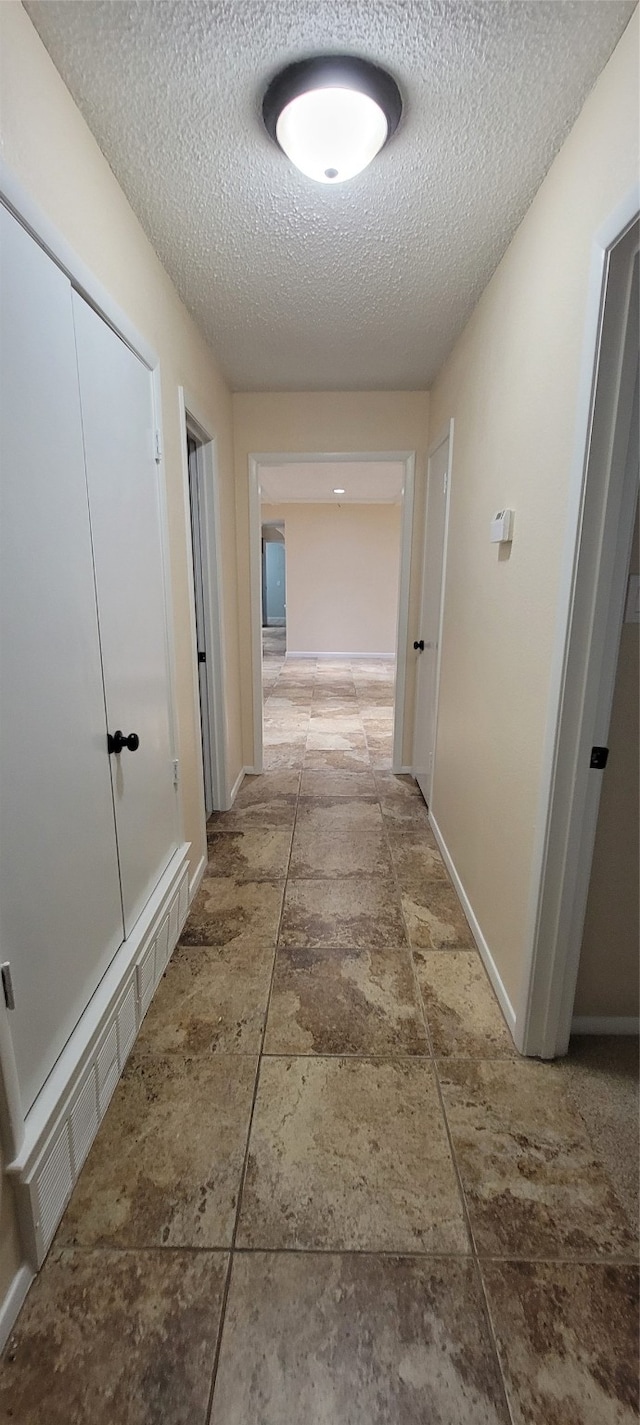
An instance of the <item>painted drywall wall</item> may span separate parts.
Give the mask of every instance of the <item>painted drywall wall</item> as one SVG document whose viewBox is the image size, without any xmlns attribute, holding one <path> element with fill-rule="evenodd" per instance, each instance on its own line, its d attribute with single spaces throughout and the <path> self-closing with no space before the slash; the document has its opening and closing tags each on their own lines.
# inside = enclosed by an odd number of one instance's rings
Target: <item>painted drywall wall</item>
<svg viewBox="0 0 640 1425">
<path fill-rule="evenodd" d="M 284 519 L 287 567 L 287 648 L 289 652 L 394 654 L 396 641 L 401 525 L 401 506 L 394 504 L 291 504 L 263 507 L 263 519 Z"/>
<path fill-rule="evenodd" d="M 581 1016 L 635 1017 L 639 1014 L 640 917 L 639 869 L 640 861 L 640 815 L 638 793 L 640 782 L 640 629 L 637 623 L 625 622 L 622 627 L 609 737 L 610 755 L 603 781 L 575 1001 L 574 1014 Z M 630 573 L 640 572 L 640 539 L 638 513 L 636 516 Z"/>
<path fill-rule="evenodd" d="M 229 770 L 232 783 L 241 767 L 240 700 L 236 590 L 235 506 L 230 395 L 213 356 L 183 305 L 20 3 L 0 4 L 0 154 L 17 178 L 158 353 L 161 362 L 162 406 L 169 522 L 171 578 L 175 619 L 178 737 L 186 837 L 190 840 L 193 868 L 207 852 L 200 817 L 201 758 L 198 707 L 194 694 L 192 629 L 182 443 L 177 387 L 184 385 L 218 442 L 223 559 L 225 655 Z M 9 1187 L 3 1183 L 0 1216 L 0 1304 L 12 1283 L 19 1247 Z"/>
<path fill-rule="evenodd" d="M 192 597 L 186 553 L 188 540 L 178 388 L 183 385 L 218 443 L 224 597 L 224 630 L 229 772 L 232 784 L 241 766 L 235 536 L 235 496 L 233 479 L 231 397 L 217 362 L 180 300 L 107 163 L 21 5 L 10 0 L 0 6 L 2 63 L 0 90 L 0 153 L 8 166 L 158 354 L 161 363 L 162 411 L 170 542 L 170 561 L 175 623 L 179 750 L 186 836 L 192 844 L 192 864 L 195 868 L 205 851 L 199 812 L 201 765 L 198 704 L 193 694 L 193 649 L 190 608 Z"/>
<path fill-rule="evenodd" d="M 415 689 L 415 658 L 412 646 L 419 618 L 424 501 L 429 420 L 429 400 L 427 392 L 368 391 L 364 392 L 316 392 L 236 393 L 233 398 L 237 506 L 239 598 L 239 619 L 242 665 L 243 742 L 246 765 L 250 765 L 253 743 L 253 716 L 251 662 L 249 531 L 249 455 L 260 453 L 335 454 L 416 451 L 416 465 L 413 544 L 411 566 L 403 761 L 407 765 L 411 764 Z"/>
<path fill-rule="evenodd" d="M 439 717 L 433 802 L 435 816 L 512 1004 L 521 992 L 529 939 L 532 862 L 560 571 L 564 537 L 593 235 L 636 183 L 638 167 L 638 18 L 637 11 L 547 176 L 505 256 L 431 392 L 431 421 L 434 432 L 455 417 L 448 565 L 446 579 Z M 515 508 L 515 538 L 507 559 L 488 541 L 491 514 L 506 505 Z"/>
</svg>

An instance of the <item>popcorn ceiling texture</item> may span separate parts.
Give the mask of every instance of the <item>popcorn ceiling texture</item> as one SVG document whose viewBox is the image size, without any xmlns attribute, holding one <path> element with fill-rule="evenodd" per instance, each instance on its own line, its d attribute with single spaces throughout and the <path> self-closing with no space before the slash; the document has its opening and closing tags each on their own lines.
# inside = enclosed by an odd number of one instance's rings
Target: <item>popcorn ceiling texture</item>
<svg viewBox="0 0 640 1425">
<path fill-rule="evenodd" d="M 421 388 L 430 385 L 477 301 L 634 9 L 633 0 L 488 0 L 234 0 L 127 3 L 34 0 L 24 5 L 184 301 L 204 331 L 235 390 Z M 345 186 L 318 186 L 295 171 L 261 127 L 260 104 L 266 84 L 278 68 L 308 53 L 337 50 L 361 54 L 391 69 L 402 90 L 406 109 L 399 131 L 369 169 Z"/>
</svg>

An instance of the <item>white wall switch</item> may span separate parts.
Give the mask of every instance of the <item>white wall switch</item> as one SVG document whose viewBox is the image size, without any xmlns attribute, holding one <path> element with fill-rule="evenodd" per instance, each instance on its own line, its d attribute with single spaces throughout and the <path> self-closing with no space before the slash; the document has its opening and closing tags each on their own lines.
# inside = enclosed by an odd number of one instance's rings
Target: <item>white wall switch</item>
<svg viewBox="0 0 640 1425">
<path fill-rule="evenodd" d="M 510 509 L 504 509 L 496 513 L 491 522 L 490 529 L 490 539 L 492 543 L 504 543 L 511 542 L 513 537 L 514 511 Z"/>
</svg>

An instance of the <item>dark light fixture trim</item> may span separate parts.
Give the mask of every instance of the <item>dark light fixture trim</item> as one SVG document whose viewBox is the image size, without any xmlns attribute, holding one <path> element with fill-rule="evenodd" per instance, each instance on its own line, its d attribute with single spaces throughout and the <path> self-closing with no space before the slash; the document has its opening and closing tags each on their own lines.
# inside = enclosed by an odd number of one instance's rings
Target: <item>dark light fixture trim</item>
<svg viewBox="0 0 640 1425">
<path fill-rule="evenodd" d="M 336 55 L 321 55 L 293 63 L 278 73 L 268 86 L 264 96 L 262 110 L 265 128 L 277 144 L 276 126 L 283 109 L 296 98 L 312 89 L 329 88 L 351 88 L 367 95 L 381 108 L 387 120 L 387 142 L 397 128 L 402 114 L 402 99 L 398 86 L 389 73 L 371 62 L 356 56 Z"/>
</svg>

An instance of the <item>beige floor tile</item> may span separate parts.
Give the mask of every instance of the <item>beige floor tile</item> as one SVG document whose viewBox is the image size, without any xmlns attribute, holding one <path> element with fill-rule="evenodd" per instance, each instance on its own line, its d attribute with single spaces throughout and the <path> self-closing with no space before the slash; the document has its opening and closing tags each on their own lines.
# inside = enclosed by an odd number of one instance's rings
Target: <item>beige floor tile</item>
<svg viewBox="0 0 640 1425">
<path fill-rule="evenodd" d="M 393 1061 L 352 1058 L 264 1058 L 261 1065 L 237 1239 L 240 1247 L 464 1253 L 468 1244 L 460 1200 L 432 1069 L 424 1060 L 398 1059 Z"/>
<path fill-rule="evenodd" d="M 275 951 L 273 946 L 255 942 L 245 942 L 238 945 L 212 947 L 179 945 L 159 986 L 143 1024 L 136 1045 L 137 1051 L 148 1050 L 159 1054 L 176 1050 L 188 1054 L 245 1052 L 255 1054 L 259 1052 Z"/>
<path fill-rule="evenodd" d="M 484 1317 L 480 1290 L 472 1264 L 458 1260 L 432 1262 L 414 1258 L 256 1253 L 236 1255 L 233 1267 L 211 1425 L 362 1425 L 507 1425 L 508 1417 L 497 1364 Z"/>
<path fill-rule="evenodd" d="M 416 948 L 440 950 L 448 948 L 475 948 L 475 943 L 457 896 L 450 883 L 438 878 L 421 884 L 417 878 L 407 892 L 402 887 L 402 908 L 411 945 Z"/>
<path fill-rule="evenodd" d="M 270 881 L 239 881 L 231 877 L 213 877 L 206 875 L 201 883 L 180 938 L 183 945 L 204 945 L 239 944 L 257 940 L 274 943 L 278 928 L 283 895 L 283 883 Z"/>
<path fill-rule="evenodd" d="M 265 743 L 263 751 L 263 764 L 265 771 L 271 771 L 287 769 L 301 769 L 304 764 L 306 744 L 306 739 L 295 743 L 286 740 L 282 745 L 275 746 Z"/>
<path fill-rule="evenodd" d="M 316 947 L 374 948 L 407 944 L 398 895 L 391 879 L 355 877 L 329 880 L 313 879 L 287 882 L 279 943 L 293 948 Z"/>
<path fill-rule="evenodd" d="M 226 1254 L 154 1251 L 125 1253 L 108 1251 L 61 1251 L 54 1249 L 32 1288 L 0 1368 L 0 1420 L 15 1425 L 160 1425 L 206 1425 L 209 1394 L 228 1258 Z"/>
<path fill-rule="evenodd" d="M 396 947 L 378 950 L 284 949 L 278 950 L 264 1047 L 267 1054 L 308 1054 L 423 1055 L 429 1052 L 408 949 Z"/>
<path fill-rule="evenodd" d="M 514 1425 L 636 1425 L 638 1418 L 638 1273 L 633 1267 L 547 1263 L 483 1263 L 482 1270 Z"/>
<path fill-rule="evenodd" d="M 164 1056 L 134 1053 L 120 1082 L 58 1230 L 57 1245 L 140 1247 L 156 1246 L 222 1248 L 230 1246 L 247 1137 L 256 1068 L 255 1057 L 240 1054 L 190 1057 L 172 1053 Z"/>
<path fill-rule="evenodd" d="M 427 808 L 421 795 L 401 795 L 397 789 L 387 792 L 386 788 L 381 790 L 380 801 L 382 812 L 391 834 L 408 832 L 412 835 L 419 833 L 426 834 L 436 844 L 429 825 Z"/>
<path fill-rule="evenodd" d="M 364 733 L 361 727 L 345 728 L 337 726 L 332 730 L 315 729 L 311 723 L 307 739 L 307 747 L 310 752 L 318 751 L 343 752 L 366 751 L 366 743 Z"/>
<path fill-rule="evenodd" d="M 455 1056 L 478 1059 L 516 1057 L 516 1049 L 477 951 L 427 951 L 415 950 L 414 959 L 435 1057 Z"/>
<path fill-rule="evenodd" d="M 617 1197 L 614 1186 L 594 1156 L 584 1124 L 567 1093 L 560 1073 L 551 1065 L 518 1059 L 507 1062 L 439 1061 L 445 1107 L 478 1251 L 487 1256 L 594 1258 L 632 1256 L 637 1248 L 636 1235 Z"/>
<path fill-rule="evenodd" d="M 208 831 L 208 863 L 206 873 L 208 877 L 232 877 L 239 881 L 284 879 L 287 873 L 292 839 L 292 827 L 279 826 L 230 831 L 212 829 Z"/>
<path fill-rule="evenodd" d="M 377 790 L 372 771 L 367 770 L 363 771 L 338 770 L 328 768 L 316 770 L 308 769 L 303 770 L 300 792 L 302 797 L 337 797 L 377 797 Z"/>
<path fill-rule="evenodd" d="M 237 1238 L 239 1247 L 278 1248 L 324 1248 L 339 1251 L 428 1251 L 432 1253 L 465 1253 L 469 1242 L 432 1069 L 424 1059 L 302 1059 L 262 1059 Z"/>
<path fill-rule="evenodd" d="M 375 770 L 374 777 L 379 797 L 383 800 L 391 796 L 416 797 L 422 802 L 422 796 L 414 778 L 407 774 L 397 774 L 389 771 Z"/>
<path fill-rule="evenodd" d="M 300 774 L 294 771 L 284 771 L 269 774 L 249 775 L 244 778 L 236 797 L 234 804 L 235 809 L 257 804 L 267 807 L 272 801 L 296 799 L 299 791 Z"/>
<path fill-rule="evenodd" d="M 408 831 L 398 834 L 393 830 L 389 831 L 389 822 L 386 823 L 389 839 L 389 844 L 396 878 L 400 887 L 408 893 L 415 887 L 421 888 L 428 882 L 437 880 L 450 885 L 447 871 L 432 834 L 428 828 L 412 833 Z"/>
<path fill-rule="evenodd" d="M 321 877 L 360 876 L 391 876 L 391 860 L 379 806 L 375 800 L 318 797 L 299 801 L 292 848 L 289 876 L 294 879 Z"/>
<path fill-rule="evenodd" d="M 363 745 L 358 748 L 351 747 L 346 750 L 337 750 L 333 748 L 316 748 L 310 747 L 308 742 L 303 764 L 304 770 L 311 769 L 357 770 L 370 769 L 371 765 L 369 755 L 363 740 Z"/>
</svg>

